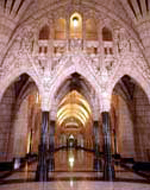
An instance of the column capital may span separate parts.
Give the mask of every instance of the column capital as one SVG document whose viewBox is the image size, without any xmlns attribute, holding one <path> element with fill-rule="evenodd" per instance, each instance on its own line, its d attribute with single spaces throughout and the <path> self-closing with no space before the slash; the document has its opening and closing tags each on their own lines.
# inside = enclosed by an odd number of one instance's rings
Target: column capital
<svg viewBox="0 0 150 190">
<path fill-rule="evenodd" d="M 50 96 L 48 92 L 46 95 L 46 93 L 40 98 L 42 98 L 41 103 L 41 108 L 43 112 L 45 111 L 50 112 Z"/>
<path fill-rule="evenodd" d="M 100 111 L 103 112 L 109 112 L 111 107 L 111 95 L 106 91 L 107 92 L 103 92 L 101 96 L 101 97 L 100 101 L 101 99 L 100 104 L 101 102 L 100 107 L 101 108 Z"/>
</svg>

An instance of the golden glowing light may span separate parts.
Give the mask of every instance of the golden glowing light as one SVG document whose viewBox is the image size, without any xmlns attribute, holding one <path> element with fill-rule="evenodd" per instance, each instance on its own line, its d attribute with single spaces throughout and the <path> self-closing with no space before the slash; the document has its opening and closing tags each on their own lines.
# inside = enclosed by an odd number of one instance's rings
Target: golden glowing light
<svg viewBox="0 0 150 190">
<path fill-rule="evenodd" d="M 73 168 L 75 160 L 74 155 L 71 149 L 69 152 L 68 162 L 69 160 L 69 167 L 72 168 Z"/>
<path fill-rule="evenodd" d="M 59 105 L 57 113 L 57 126 L 67 128 L 69 127 L 69 129 L 71 128 L 75 128 L 86 127 L 87 123 L 92 120 L 92 112 L 90 106 L 87 101 L 80 93 L 75 90 L 74 90 L 70 92 L 62 99 L 62 100 Z"/>
<path fill-rule="evenodd" d="M 76 12 L 75 13 L 71 15 L 70 20 L 70 37 L 73 38 L 82 38 L 82 18 L 80 14 Z"/>
<path fill-rule="evenodd" d="M 61 108 L 60 109 L 57 114 L 58 117 L 63 114 L 64 114 L 67 109 L 68 113 L 72 114 L 73 112 L 80 111 L 78 112 L 82 114 L 84 118 L 88 119 L 89 117 L 89 115 L 87 111 L 85 111 L 87 110 L 83 108 L 82 105 L 80 105 L 72 103 L 70 105 L 69 103 L 65 105 Z"/>
<path fill-rule="evenodd" d="M 76 114 L 72 114 L 71 116 L 67 115 L 66 115 L 57 123 L 61 126 L 62 124 L 63 126 L 67 124 L 69 122 L 71 122 L 67 120 L 70 118 L 75 118 L 75 123 L 76 121 L 77 125 L 79 120 L 81 124 L 82 122 L 82 126 L 85 126 L 86 122 L 85 124 L 85 120 L 84 120 L 79 116 Z"/>
<path fill-rule="evenodd" d="M 77 17 L 73 17 L 73 21 L 74 27 L 77 27 L 78 25 L 78 18 Z"/>
<path fill-rule="evenodd" d="M 69 157 L 69 164 L 71 168 L 74 166 L 74 157 Z"/>
</svg>

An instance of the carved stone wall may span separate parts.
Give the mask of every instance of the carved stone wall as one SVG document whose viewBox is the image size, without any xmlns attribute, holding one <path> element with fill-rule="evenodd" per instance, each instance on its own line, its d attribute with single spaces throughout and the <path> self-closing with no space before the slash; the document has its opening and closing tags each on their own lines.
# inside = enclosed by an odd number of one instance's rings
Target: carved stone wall
<svg viewBox="0 0 150 190">
<path fill-rule="evenodd" d="M 111 107 L 111 96 L 114 88 L 117 83 L 124 75 L 128 75 L 137 81 L 147 95 L 148 98 L 147 103 L 150 99 L 150 70 L 149 45 L 150 37 L 149 33 L 150 27 L 149 22 L 142 22 L 138 26 L 133 21 L 130 14 L 124 8 L 125 4 L 121 1 L 117 0 L 113 1 L 94 0 L 90 2 L 85 0 L 81 1 L 64 1 L 46 0 L 39 2 L 38 7 L 36 1 L 26 1 L 19 11 L 15 18 L 14 16 L 16 13 L 14 8 L 10 11 L 8 5 L 5 12 L 1 3 L 0 10 L 1 15 L 0 20 L 0 100 L 2 108 L 6 90 L 21 74 L 26 73 L 34 80 L 38 89 L 41 100 L 41 106 L 43 111 L 50 111 L 52 118 L 55 118 L 57 110 L 52 108 L 58 104 L 55 96 L 57 91 L 65 80 L 75 72 L 81 75 L 91 86 L 93 91 L 92 95 L 97 98 L 92 98 L 94 111 L 93 116 L 96 120 L 100 118 L 101 111 L 109 111 Z M 69 32 L 69 22 L 70 16 L 75 12 L 79 12 L 83 19 L 83 24 L 82 39 L 70 39 Z M 91 41 L 86 40 L 85 27 L 85 23 L 88 18 L 96 19 L 97 34 L 98 32 L 97 40 Z M 54 34 L 55 30 L 55 21 L 60 18 L 66 19 L 66 39 L 62 40 L 55 40 Z M 39 31 L 45 24 L 49 26 L 50 32 L 49 39 L 45 40 L 39 40 Z M 102 34 L 103 27 L 108 27 L 112 33 L 112 41 L 103 41 Z M 125 113 L 129 116 L 126 105 L 122 102 Z M 130 122 L 131 130 L 132 132 L 132 123 Z M 126 120 L 122 125 L 123 127 L 126 123 Z M 16 0 L 15 3 L 17 6 L 18 1 Z M 121 120 L 126 118 L 121 116 Z M 30 3 L 29 9 L 26 9 Z M 39 48 L 43 48 L 41 52 Z M 129 144 L 125 147 L 129 148 Z M 9 107 L 12 107 L 10 102 Z M 123 136 L 124 140 L 127 137 Z"/>
</svg>

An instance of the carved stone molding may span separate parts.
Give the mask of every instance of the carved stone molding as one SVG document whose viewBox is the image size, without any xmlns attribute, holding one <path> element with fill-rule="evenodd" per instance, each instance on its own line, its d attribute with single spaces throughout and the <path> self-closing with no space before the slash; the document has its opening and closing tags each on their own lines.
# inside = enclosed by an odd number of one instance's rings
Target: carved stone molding
<svg viewBox="0 0 150 190">
<path fill-rule="evenodd" d="M 69 50 L 75 53 L 76 52 L 82 51 L 83 49 L 83 40 L 81 39 L 70 39 L 69 44 Z"/>
</svg>

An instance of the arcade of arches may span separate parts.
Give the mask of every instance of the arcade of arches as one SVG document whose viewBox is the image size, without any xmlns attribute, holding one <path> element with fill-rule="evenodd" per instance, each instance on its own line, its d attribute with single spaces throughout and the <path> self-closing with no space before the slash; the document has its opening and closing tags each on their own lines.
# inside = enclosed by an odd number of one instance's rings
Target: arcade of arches
<svg viewBox="0 0 150 190">
<path fill-rule="evenodd" d="M 1 0 L 0 5 L 0 106 L 0 174 L 10 171 L 17 171 L 27 163 L 36 164 L 33 180 L 40 181 L 50 181 L 52 173 L 68 171 L 67 160 L 68 156 L 71 170 L 88 171 L 89 170 L 99 174 L 98 179 L 105 181 L 120 181 L 118 168 L 123 168 L 137 173 L 146 180 L 150 178 L 150 81 L 150 45 L 150 13 L 150 2 L 145 0 L 141 1 L 114 0 L 110 1 L 64 0 L 59 1 L 53 0 L 39 2 L 35 0 Z M 78 152 L 80 166 L 75 169 L 75 156 Z M 90 161 L 84 160 L 86 155 Z"/>
</svg>

